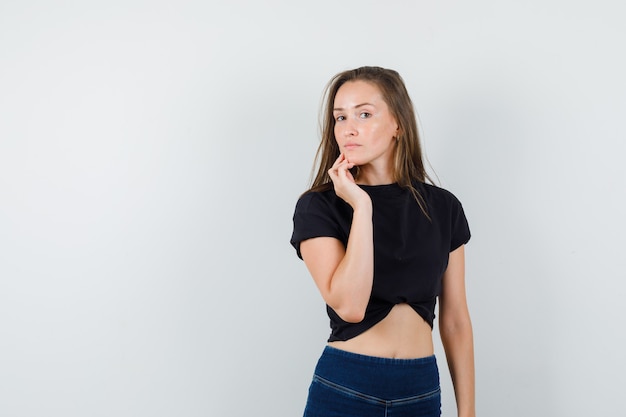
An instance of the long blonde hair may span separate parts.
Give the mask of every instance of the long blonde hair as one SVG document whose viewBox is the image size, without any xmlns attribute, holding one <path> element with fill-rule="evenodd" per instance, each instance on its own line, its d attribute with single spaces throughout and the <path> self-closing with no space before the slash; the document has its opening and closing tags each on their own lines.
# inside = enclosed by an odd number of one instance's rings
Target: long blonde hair
<svg viewBox="0 0 626 417">
<path fill-rule="evenodd" d="M 309 191 L 318 191 L 329 189 L 332 185 L 328 171 L 341 153 L 334 134 L 335 121 L 333 111 L 335 97 L 340 87 L 347 82 L 360 80 L 371 83 L 379 88 L 380 92 L 392 115 L 396 119 L 399 129 L 395 151 L 392 177 L 398 185 L 409 189 L 417 201 L 424 214 L 428 215 L 425 202 L 422 196 L 412 183 L 416 181 L 422 183 L 428 182 L 432 184 L 432 180 L 425 169 L 414 107 L 402 78 L 396 71 L 384 68 L 367 66 L 342 72 L 336 75 L 330 80 L 325 89 L 323 98 L 324 102 L 321 115 L 322 133 L 314 164 L 317 168 L 317 172 L 314 177 Z M 358 178 L 358 167 L 354 172 Z"/>
</svg>

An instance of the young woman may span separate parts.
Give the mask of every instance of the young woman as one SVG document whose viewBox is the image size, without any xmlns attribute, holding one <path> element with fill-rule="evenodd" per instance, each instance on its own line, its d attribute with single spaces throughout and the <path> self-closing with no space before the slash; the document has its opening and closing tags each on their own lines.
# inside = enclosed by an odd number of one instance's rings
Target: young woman
<svg viewBox="0 0 626 417">
<path fill-rule="evenodd" d="M 459 417 L 475 416 L 473 338 L 464 285 L 464 245 L 471 236 L 461 204 L 451 193 L 433 185 L 425 171 L 413 106 L 403 81 L 396 71 L 375 67 L 363 67 L 337 74 L 327 86 L 322 138 L 317 155 L 319 170 L 310 190 L 301 196 L 296 205 L 291 243 L 305 263 L 326 303 L 331 326 L 331 335 L 316 367 L 304 413 L 305 417 L 440 416 L 439 378 L 432 337 L 435 303 L 439 297 L 439 328 L 454 386 Z"/>
</svg>

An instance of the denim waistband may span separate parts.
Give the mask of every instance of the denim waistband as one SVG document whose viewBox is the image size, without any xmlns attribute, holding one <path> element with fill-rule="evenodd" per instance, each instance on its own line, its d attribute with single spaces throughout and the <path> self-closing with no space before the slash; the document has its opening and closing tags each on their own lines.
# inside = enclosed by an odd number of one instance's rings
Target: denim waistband
<svg viewBox="0 0 626 417">
<path fill-rule="evenodd" d="M 371 356 L 350 352 L 326 345 L 322 356 L 336 357 L 336 358 L 361 364 L 383 365 L 396 366 L 415 366 L 419 367 L 430 364 L 436 363 L 436 357 L 433 355 L 421 358 L 409 359 L 403 359 Z"/>
<path fill-rule="evenodd" d="M 330 346 L 326 346 L 319 360 L 315 370 L 315 375 L 342 386 L 359 392 L 380 398 L 394 399 L 415 396 L 430 392 L 439 388 L 439 375 L 436 359 L 434 355 L 422 358 L 412 359 L 400 359 L 369 356 L 345 351 Z"/>
</svg>

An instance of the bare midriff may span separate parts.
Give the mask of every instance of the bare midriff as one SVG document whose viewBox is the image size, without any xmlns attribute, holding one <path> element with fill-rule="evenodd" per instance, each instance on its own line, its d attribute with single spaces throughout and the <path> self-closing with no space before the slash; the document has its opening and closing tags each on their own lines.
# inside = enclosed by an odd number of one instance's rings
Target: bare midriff
<svg viewBox="0 0 626 417">
<path fill-rule="evenodd" d="M 384 319 L 360 335 L 346 341 L 336 341 L 327 343 L 332 347 L 363 355 L 402 359 L 410 359 L 431 356 L 434 352 L 431 326 L 407 304 L 396 304 Z"/>
</svg>

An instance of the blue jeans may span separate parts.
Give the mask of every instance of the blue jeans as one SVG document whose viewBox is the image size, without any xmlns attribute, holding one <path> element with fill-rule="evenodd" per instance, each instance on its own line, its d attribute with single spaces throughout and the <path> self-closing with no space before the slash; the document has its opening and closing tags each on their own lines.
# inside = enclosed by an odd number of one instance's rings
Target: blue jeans
<svg viewBox="0 0 626 417">
<path fill-rule="evenodd" d="M 396 359 L 367 356 L 348 352 L 327 346 L 324 350 L 317 364 L 311 385 L 303 417 L 415 417 L 420 416 L 439 417 L 441 412 L 439 374 L 435 356 L 415 359 Z"/>
</svg>

